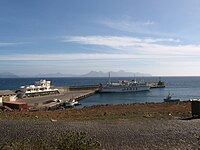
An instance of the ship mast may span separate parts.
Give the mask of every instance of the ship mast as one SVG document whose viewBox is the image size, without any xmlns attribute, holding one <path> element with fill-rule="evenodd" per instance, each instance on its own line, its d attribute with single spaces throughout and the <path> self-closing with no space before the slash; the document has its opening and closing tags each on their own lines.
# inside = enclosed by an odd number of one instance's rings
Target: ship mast
<svg viewBox="0 0 200 150">
<path fill-rule="evenodd" d="M 110 71 L 109 73 L 109 78 L 108 83 L 111 84 L 111 80 Z"/>
<path fill-rule="evenodd" d="M 137 83 L 136 79 L 136 75 L 134 73 L 134 83 Z"/>
</svg>

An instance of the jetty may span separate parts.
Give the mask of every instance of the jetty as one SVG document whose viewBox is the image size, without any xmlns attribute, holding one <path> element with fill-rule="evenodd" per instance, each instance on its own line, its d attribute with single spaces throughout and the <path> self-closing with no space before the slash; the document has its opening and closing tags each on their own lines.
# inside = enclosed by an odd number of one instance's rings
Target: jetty
<svg viewBox="0 0 200 150">
<path fill-rule="evenodd" d="M 90 85 L 86 86 L 71 86 L 57 87 L 58 91 L 59 89 L 60 94 L 53 95 L 49 95 L 33 97 L 28 97 L 19 99 L 16 101 L 25 102 L 26 102 L 30 108 L 44 109 L 48 110 L 51 109 L 55 109 L 57 108 L 65 102 L 67 101 L 74 100 L 79 101 L 87 97 L 94 95 L 99 89 L 98 85 Z"/>
</svg>

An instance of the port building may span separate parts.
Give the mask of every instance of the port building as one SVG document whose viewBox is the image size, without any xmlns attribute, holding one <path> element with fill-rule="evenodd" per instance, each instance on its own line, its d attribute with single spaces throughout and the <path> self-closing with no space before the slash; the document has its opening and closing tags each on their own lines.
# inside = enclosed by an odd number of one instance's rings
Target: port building
<svg viewBox="0 0 200 150">
<path fill-rule="evenodd" d="M 7 90 L 0 90 L 0 103 L 14 101 L 16 101 L 17 97 L 17 93 L 16 95 L 15 91 Z"/>
</svg>

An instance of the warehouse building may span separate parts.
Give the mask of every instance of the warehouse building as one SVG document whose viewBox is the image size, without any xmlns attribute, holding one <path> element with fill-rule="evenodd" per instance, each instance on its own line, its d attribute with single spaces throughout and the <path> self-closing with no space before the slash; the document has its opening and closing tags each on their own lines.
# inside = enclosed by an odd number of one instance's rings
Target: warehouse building
<svg viewBox="0 0 200 150">
<path fill-rule="evenodd" d="M 8 90 L 0 90 L 0 103 L 14 101 L 16 101 L 17 97 L 17 95 L 14 91 Z"/>
</svg>

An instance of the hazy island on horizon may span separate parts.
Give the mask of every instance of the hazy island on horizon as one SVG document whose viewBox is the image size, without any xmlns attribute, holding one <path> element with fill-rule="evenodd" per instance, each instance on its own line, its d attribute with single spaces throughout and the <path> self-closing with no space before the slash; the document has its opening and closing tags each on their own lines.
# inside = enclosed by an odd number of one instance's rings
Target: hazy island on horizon
<svg viewBox="0 0 200 150">
<path fill-rule="evenodd" d="M 40 77 L 108 77 L 109 72 L 97 71 L 91 71 L 85 74 L 80 75 L 74 74 L 65 74 L 58 72 L 59 73 L 49 74 L 45 74 L 41 73 L 34 75 L 19 75 L 9 72 L 4 72 L 0 73 L 0 78 L 13 78 L 30 77 L 37 77 L 35 78 Z M 110 71 L 112 77 L 132 77 L 136 76 L 139 77 L 143 77 L 152 76 L 151 74 L 147 74 L 138 72 L 128 72 L 121 70 L 119 71 Z"/>
</svg>

